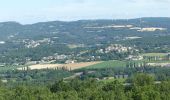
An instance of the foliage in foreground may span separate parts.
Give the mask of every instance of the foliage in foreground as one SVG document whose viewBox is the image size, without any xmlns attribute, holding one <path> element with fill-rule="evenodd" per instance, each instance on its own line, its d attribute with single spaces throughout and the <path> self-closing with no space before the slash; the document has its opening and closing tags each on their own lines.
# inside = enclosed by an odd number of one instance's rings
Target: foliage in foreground
<svg viewBox="0 0 170 100">
<path fill-rule="evenodd" d="M 116 80 L 117 81 L 107 83 L 96 81 L 98 80 L 87 80 L 81 81 L 77 79 L 75 79 L 69 82 L 59 81 L 58 81 L 54 84 L 50 86 L 44 87 L 46 86 L 19 86 L 12 88 L 7 87 L 3 87 L 3 84 L 1 85 L 0 90 L 0 100 L 168 100 L 170 96 L 170 82 L 168 81 L 163 82 L 159 83 L 159 84 L 155 82 L 153 77 L 149 75 L 143 74 L 137 74 L 133 79 L 132 77 L 131 83 L 128 84 L 122 83 Z"/>
</svg>

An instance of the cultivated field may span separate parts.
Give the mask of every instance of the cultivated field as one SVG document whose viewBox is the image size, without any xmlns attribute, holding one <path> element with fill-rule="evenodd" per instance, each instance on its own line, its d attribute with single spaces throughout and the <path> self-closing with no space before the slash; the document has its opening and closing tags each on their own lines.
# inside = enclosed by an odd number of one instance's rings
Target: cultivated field
<svg viewBox="0 0 170 100">
<path fill-rule="evenodd" d="M 48 69 L 46 68 L 52 69 L 61 68 L 65 68 L 69 70 L 73 70 L 82 68 L 93 65 L 98 64 L 103 62 L 101 61 L 97 61 L 95 62 L 84 62 L 78 63 L 64 64 L 39 64 L 28 66 L 28 69 L 32 70 L 39 69 Z M 18 68 L 18 70 L 26 70 L 26 67 L 21 67 L 23 68 Z"/>
<path fill-rule="evenodd" d="M 95 62 L 85 62 L 79 63 L 67 64 L 63 65 L 66 66 L 67 68 L 71 68 L 71 70 L 83 68 L 85 67 L 94 65 L 102 63 L 102 61 L 99 61 Z"/>
<path fill-rule="evenodd" d="M 103 61 L 102 63 L 91 65 L 85 68 L 91 69 L 100 68 L 98 69 L 102 68 L 106 68 L 117 67 L 125 67 L 126 66 L 126 62 L 125 61 L 111 60 L 109 61 Z"/>
<path fill-rule="evenodd" d="M 167 55 L 167 53 L 146 53 L 141 56 L 158 56 L 162 57 Z"/>
</svg>

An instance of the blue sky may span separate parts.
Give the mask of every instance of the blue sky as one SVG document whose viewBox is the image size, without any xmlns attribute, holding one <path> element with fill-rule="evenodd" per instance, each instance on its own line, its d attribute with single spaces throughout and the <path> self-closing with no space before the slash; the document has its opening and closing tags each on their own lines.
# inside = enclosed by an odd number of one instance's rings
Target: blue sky
<svg viewBox="0 0 170 100">
<path fill-rule="evenodd" d="M 29 23 L 41 22 L 46 21 L 51 21 L 58 20 L 67 21 L 83 19 L 123 19 L 128 18 L 149 17 L 170 17 L 170 0 L 0 0 L 0 22 L 9 21 L 16 21 L 24 24 Z"/>
</svg>

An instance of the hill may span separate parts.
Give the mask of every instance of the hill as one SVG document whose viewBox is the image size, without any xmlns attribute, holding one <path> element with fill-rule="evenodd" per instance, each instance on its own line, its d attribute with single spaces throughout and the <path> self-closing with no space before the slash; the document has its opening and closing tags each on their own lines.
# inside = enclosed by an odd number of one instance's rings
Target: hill
<svg viewBox="0 0 170 100">
<path fill-rule="evenodd" d="M 135 19 L 131 19 L 127 20 L 123 19 L 113 20 L 83 20 L 67 22 L 59 21 L 43 22 L 32 24 L 23 25 L 16 22 L 6 22 L 0 23 L 0 59 L 1 65 L 7 64 L 24 64 L 29 61 L 39 61 L 46 57 L 53 56 L 54 54 L 70 56 L 70 55 L 74 54 L 71 59 L 75 60 L 75 56 L 87 50 L 94 50 L 94 48 L 102 48 L 107 46 L 113 43 L 116 44 L 122 44 L 128 46 L 136 46 L 140 49 L 144 49 L 144 51 L 148 52 L 153 51 L 153 48 L 162 46 L 169 45 L 170 41 L 170 27 L 169 22 L 170 24 L 170 18 L 139 18 Z M 153 52 L 160 52 L 160 49 Z M 92 59 L 90 58 L 82 58 L 85 59 Z M 158 42 L 152 42 L 156 40 Z M 59 61 L 62 62 L 64 61 Z"/>
</svg>

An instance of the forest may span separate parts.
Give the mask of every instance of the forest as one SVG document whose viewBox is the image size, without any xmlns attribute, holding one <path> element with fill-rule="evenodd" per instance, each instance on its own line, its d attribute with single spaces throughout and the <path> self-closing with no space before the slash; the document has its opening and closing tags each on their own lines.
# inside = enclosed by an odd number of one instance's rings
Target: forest
<svg viewBox="0 0 170 100">
<path fill-rule="evenodd" d="M 83 80 L 75 79 L 68 82 L 66 82 L 62 80 L 57 81 L 53 84 L 51 84 L 47 86 L 40 86 L 42 85 L 34 86 L 22 85 L 14 87 L 8 87 L 1 83 L 0 88 L 0 99 L 3 100 L 169 100 L 170 94 L 170 81 L 166 81 L 156 82 L 154 77 L 148 74 L 137 74 L 131 78 L 131 83 L 127 84 L 122 83 L 117 80 L 111 82 L 107 82 L 99 81 L 92 79 Z"/>
</svg>

